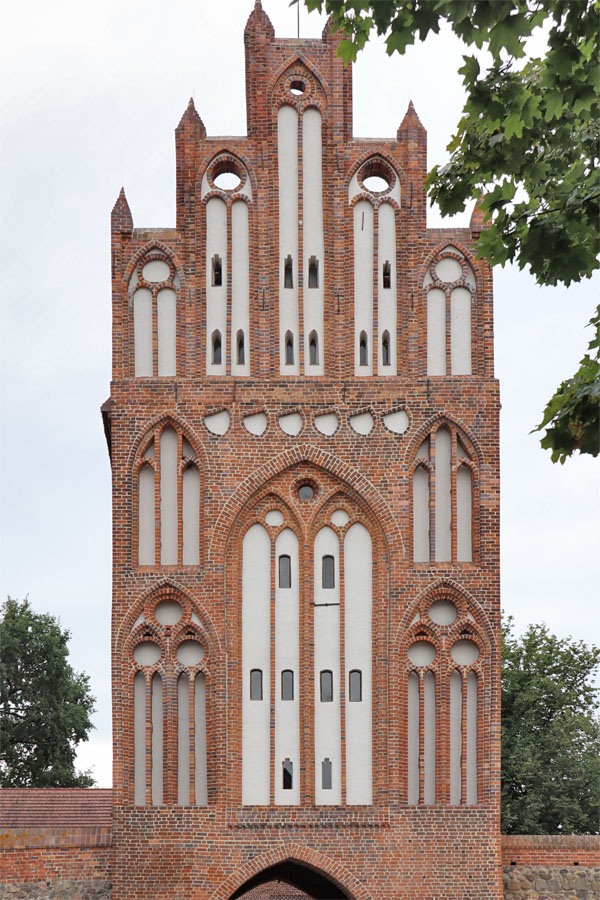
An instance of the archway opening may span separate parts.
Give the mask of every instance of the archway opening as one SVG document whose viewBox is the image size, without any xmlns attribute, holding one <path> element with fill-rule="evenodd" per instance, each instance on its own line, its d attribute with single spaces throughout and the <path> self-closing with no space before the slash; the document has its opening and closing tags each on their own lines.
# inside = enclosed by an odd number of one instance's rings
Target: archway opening
<svg viewBox="0 0 600 900">
<path fill-rule="evenodd" d="M 346 893 L 336 884 L 321 872 L 292 860 L 285 860 L 262 871 L 248 880 L 232 894 L 230 900 L 241 898 L 247 900 L 289 900 L 315 900 L 351 900 L 350 895 Z M 296 894 L 290 889 L 295 889 Z M 262 890 L 257 890 L 262 886 Z"/>
</svg>

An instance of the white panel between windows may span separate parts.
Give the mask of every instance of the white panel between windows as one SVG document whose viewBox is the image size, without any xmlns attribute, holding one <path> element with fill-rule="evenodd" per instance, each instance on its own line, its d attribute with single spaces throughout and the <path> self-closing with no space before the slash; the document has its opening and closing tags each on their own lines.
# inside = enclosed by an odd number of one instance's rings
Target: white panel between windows
<svg viewBox="0 0 600 900">
<path fill-rule="evenodd" d="M 161 377 L 176 375 L 176 293 L 171 289 L 164 289 L 158 292 L 157 302 L 158 363 L 158 374 Z"/>
<path fill-rule="evenodd" d="M 149 289 L 143 288 L 136 291 L 134 297 L 134 369 L 135 377 L 148 377 L 153 375 L 152 321 L 152 295 Z"/>
<path fill-rule="evenodd" d="M 279 198 L 279 269 L 280 273 L 279 294 L 280 360 L 280 374 L 297 374 L 301 371 L 299 366 L 298 281 L 299 270 L 298 245 L 298 112 L 290 106 L 282 106 L 278 113 L 278 176 Z M 286 364 L 285 335 L 289 331 L 293 337 L 294 357 L 292 364 Z M 292 287 L 285 287 L 285 260 L 290 256 Z"/>
<path fill-rule="evenodd" d="M 231 210 L 232 232 L 232 285 L 231 330 L 230 350 L 231 354 L 231 373 L 237 375 L 248 375 L 250 371 L 249 280 L 249 213 L 247 204 L 243 202 L 235 202 Z M 239 331 L 243 332 L 244 340 L 244 362 L 238 359 L 237 335 Z"/>
<path fill-rule="evenodd" d="M 437 562 L 451 560 L 451 435 L 447 428 L 439 428 L 435 435 L 435 475 L 436 479 L 435 500 L 435 558 Z"/>
<path fill-rule="evenodd" d="M 175 430 L 169 427 L 160 434 L 160 504 L 161 548 L 160 559 L 161 565 L 176 565 L 178 561 L 178 514 L 177 491 L 177 453 L 178 439 Z"/>
<path fill-rule="evenodd" d="M 275 736 L 273 765 L 274 773 L 274 795 L 276 804 L 300 804 L 300 747 L 299 714 L 299 560 L 298 539 L 292 531 L 286 528 L 277 537 L 275 549 L 276 562 L 283 554 L 290 557 L 291 586 L 287 588 L 280 587 L 278 566 L 276 566 L 275 613 Z M 282 700 L 282 670 L 291 670 L 293 674 L 294 688 L 293 700 Z M 283 789 L 282 764 L 286 758 L 293 764 L 292 789 Z"/>
<path fill-rule="evenodd" d="M 446 298 L 444 292 L 439 289 L 432 289 L 427 294 L 427 374 L 433 376 L 446 374 Z"/>
<path fill-rule="evenodd" d="M 323 344 L 324 326 L 324 244 L 323 221 L 321 113 L 315 109 L 308 109 L 303 114 L 302 120 L 303 132 L 303 252 L 304 256 L 303 307 L 305 344 L 304 351 L 305 373 L 317 375 L 324 373 L 324 348 Z M 317 333 L 318 347 L 317 364 L 311 364 L 310 359 L 309 336 L 313 331 Z M 311 257 L 315 257 L 318 285 L 311 288 L 309 278 L 309 263 Z"/>
<path fill-rule="evenodd" d="M 374 239 L 373 208 L 368 201 L 359 201 L 354 208 L 354 274 L 355 346 L 355 374 L 366 376 L 373 374 L 372 352 L 373 330 L 373 265 Z M 363 331 L 367 337 L 367 349 L 366 364 L 361 366 L 360 336 Z"/>
<path fill-rule="evenodd" d="M 451 296 L 450 307 L 451 323 L 451 375 L 470 375 L 472 371 L 471 350 L 471 294 L 467 289 L 461 287 L 453 290 Z"/>
</svg>

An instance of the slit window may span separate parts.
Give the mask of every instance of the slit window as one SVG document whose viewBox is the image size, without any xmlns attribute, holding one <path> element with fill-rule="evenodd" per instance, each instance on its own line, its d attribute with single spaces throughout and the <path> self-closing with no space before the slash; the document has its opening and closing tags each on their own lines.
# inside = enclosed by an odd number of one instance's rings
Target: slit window
<svg viewBox="0 0 600 900">
<path fill-rule="evenodd" d="M 319 288 L 318 259 L 314 256 L 309 257 L 308 276 L 308 288 Z"/>
<path fill-rule="evenodd" d="M 219 331 L 214 331 L 212 339 L 212 361 L 213 365 L 220 365 L 222 361 L 222 346 L 221 335 Z"/>
<path fill-rule="evenodd" d="M 386 330 L 382 337 L 382 363 L 385 367 L 390 365 L 390 339 L 389 334 Z"/>
<path fill-rule="evenodd" d="M 309 340 L 309 359 L 310 365 L 318 365 L 319 361 L 318 354 L 318 340 L 316 332 L 312 331 L 310 335 Z"/>
<path fill-rule="evenodd" d="M 263 674 L 261 669 L 252 669 L 250 673 L 250 700 L 262 701 L 263 697 Z"/>
<path fill-rule="evenodd" d="M 323 759 L 321 768 L 322 770 L 322 790 L 332 790 L 332 764 L 329 758 Z"/>
<path fill-rule="evenodd" d="M 333 675 L 331 670 L 323 670 L 320 674 L 320 696 L 321 702 L 333 702 Z"/>
<path fill-rule="evenodd" d="M 284 288 L 293 288 L 293 269 L 292 256 L 288 255 L 285 259 L 284 264 Z"/>
<path fill-rule="evenodd" d="M 285 758 L 282 764 L 282 786 L 284 790 L 291 790 L 293 787 L 293 762 L 289 758 Z"/>
<path fill-rule="evenodd" d="M 362 702 L 362 674 L 361 670 L 351 670 L 349 674 L 349 702 Z"/>
<path fill-rule="evenodd" d="M 291 559 L 289 555 L 279 555 L 279 588 L 284 588 L 286 589 L 291 588 Z"/>
<path fill-rule="evenodd" d="M 360 366 L 368 366 L 367 351 L 368 346 L 367 341 L 367 335 L 363 330 L 360 334 L 359 345 L 359 362 Z"/>
<path fill-rule="evenodd" d="M 383 289 L 391 289 L 391 265 L 389 260 L 386 260 L 383 264 Z"/>
<path fill-rule="evenodd" d="M 335 561 L 333 556 L 329 555 L 323 557 L 322 562 L 322 587 L 325 589 L 333 589 L 335 586 Z"/>
<path fill-rule="evenodd" d="M 240 330 L 237 333 L 237 365 L 245 365 L 245 349 L 244 332 Z"/>
<path fill-rule="evenodd" d="M 216 253 L 212 258 L 212 286 L 222 286 L 222 262 L 221 257 Z"/>
<path fill-rule="evenodd" d="M 283 670 L 281 674 L 281 697 L 282 701 L 294 701 L 294 674 L 292 670 Z"/>
<path fill-rule="evenodd" d="M 294 349 L 293 338 L 292 333 L 288 331 L 285 338 L 285 361 L 286 365 L 294 365 Z"/>
</svg>

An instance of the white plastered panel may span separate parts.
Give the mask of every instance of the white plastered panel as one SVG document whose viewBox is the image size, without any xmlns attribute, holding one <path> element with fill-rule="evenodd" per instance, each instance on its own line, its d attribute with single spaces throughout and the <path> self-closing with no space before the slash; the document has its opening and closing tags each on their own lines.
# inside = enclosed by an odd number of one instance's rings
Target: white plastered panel
<svg viewBox="0 0 600 900">
<path fill-rule="evenodd" d="M 397 345 L 396 336 L 397 285 L 396 264 L 396 222 L 395 211 L 392 205 L 384 202 L 378 209 L 378 258 L 377 262 L 378 270 L 377 280 L 378 288 L 378 347 L 377 351 L 378 367 L 378 375 L 395 375 L 397 371 L 396 349 Z M 382 347 L 383 334 L 386 330 L 389 335 L 390 356 L 389 365 L 383 366 Z M 383 288 L 383 265 L 388 260 L 390 267 L 390 288 Z"/>
<path fill-rule="evenodd" d="M 478 678 L 476 672 L 470 672 L 467 677 L 467 708 L 466 723 L 467 733 L 466 786 L 466 803 L 474 806 L 478 801 L 477 778 L 477 700 Z"/>
<path fill-rule="evenodd" d="M 451 334 L 451 375 L 470 375 L 472 371 L 471 348 L 471 293 L 463 287 L 452 290 L 450 304 L 451 320 L 450 324 Z"/>
<path fill-rule="evenodd" d="M 458 468 L 456 480 L 457 499 L 457 562 L 472 562 L 472 480 L 471 471 L 465 464 Z"/>
<path fill-rule="evenodd" d="M 206 374 L 226 374 L 227 346 L 226 332 L 227 314 L 227 207 L 223 200 L 213 196 L 206 205 L 206 305 L 207 324 L 206 339 Z M 221 364 L 212 364 L 212 335 L 217 329 L 221 334 Z M 217 254 L 221 259 L 222 277 L 221 286 L 213 285 L 213 258 Z"/>
<path fill-rule="evenodd" d="M 423 686 L 424 690 L 424 729 L 423 752 L 424 784 L 424 803 L 432 806 L 435 802 L 435 795 L 436 783 L 435 779 L 436 757 L 436 702 L 435 679 L 434 673 L 430 671 L 425 673 Z"/>
<path fill-rule="evenodd" d="M 334 805 L 341 803 L 341 732 L 340 709 L 340 639 L 339 542 L 336 534 L 330 527 L 324 527 L 317 533 L 314 545 L 314 663 L 315 717 L 315 803 Z M 322 588 L 322 559 L 326 554 L 334 557 L 335 588 Z M 324 670 L 331 670 L 333 678 L 333 702 L 322 702 L 320 698 L 320 673 Z M 322 761 L 327 758 L 332 762 L 332 788 L 323 790 L 322 785 Z"/>
<path fill-rule="evenodd" d="M 446 374 L 446 300 L 444 292 L 439 289 L 431 289 L 427 294 L 427 374 L 433 376 Z"/>
<path fill-rule="evenodd" d="M 189 728 L 189 680 L 187 675 L 182 673 L 179 677 L 177 683 L 178 707 L 178 805 L 188 805 L 190 801 Z"/>
<path fill-rule="evenodd" d="M 458 671 L 454 670 L 450 677 L 450 804 L 459 805 L 461 801 L 462 775 L 462 677 Z"/>
<path fill-rule="evenodd" d="M 163 801 L 163 704 L 163 688 L 161 676 L 157 673 L 153 676 L 151 684 L 152 698 L 152 777 L 151 781 L 152 789 L 152 806 L 161 805 Z"/>
<path fill-rule="evenodd" d="M 161 433 L 160 440 L 160 504 L 161 548 L 160 557 L 161 565 L 176 565 L 178 561 L 178 520 L 177 497 L 177 447 L 178 441 L 176 432 L 171 428 L 167 428 Z"/>
<path fill-rule="evenodd" d="M 359 201 L 354 208 L 354 304 L 355 326 L 355 375 L 371 376 L 373 370 L 373 263 L 374 241 L 373 208 L 368 201 Z M 360 335 L 363 330 L 367 336 L 367 365 L 360 366 Z"/>
<path fill-rule="evenodd" d="M 182 507 L 183 565 L 199 565 L 199 519 L 200 497 L 200 473 L 195 465 L 190 465 L 183 471 L 182 482 Z"/>
<path fill-rule="evenodd" d="M 300 803 L 300 746 L 299 723 L 299 562 L 298 539 L 292 531 L 286 528 L 277 537 L 275 551 L 276 567 L 275 614 L 275 736 L 274 767 L 275 803 L 283 805 L 289 804 L 296 805 Z M 280 588 L 277 563 L 280 555 L 290 555 L 291 569 L 291 588 Z M 282 670 L 292 670 L 294 679 L 294 700 L 281 699 L 281 674 Z M 293 780 L 292 789 L 283 789 L 282 764 L 287 757 L 293 763 Z"/>
<path fill-rule="evenodd" d="M 134 367 L 135 377 L 147 377 L 153 375 L 152 325 L 152 295 L 149 289 L 141 288 L 135 292 L 133 303 L 134 311 Z"/>
<path fill-rule="evenodd" d="M 304 112 L 302 121 L 303 131 L 303 238 L 304 270 L 303 287 L 304 336 L 305 345 L 304 349 L 305 373 L 311 375 L 321 375 L 324 370 L 324 242 L 323 219 L 322 164 L 322 154 L 321 113 L 315 109 L 309 109 Z M 314 329 L 318 338 L 318 363 L 310 366 L 309 345 L 309 336 Z M 311 256 L 315 257 L 318 263 L 318 287 L 309 289 L 309 261 Z"/>
<path fill-rule="evenodd" d="M 141 566 L 155 566 L 155 475 L 154 470 L 151 466 L 146 464 L 139 471 L 138 538 L 138 561 Z"/>
<path fill-rule="evenodd" d="M 144 806 L 146 802 L 146 686 L 145 675 L 139 671 L 134 677 L 134 803 L 138 806 Z"/>
<path fill-rule="evenodd" d="M 409 673 L 407 688 L 407 702 L 408 722 L 407 734 L 408 804 L 417 806 L 419 799 L 419 679 L 417 673 Z"/>
<path fill-rule="evenodd" d="M 447 428 L 439 428 L 435 435 L 435 477 L 436 481 L 435 492 L 435 558 L 437 562 L 451 560 L 451 436 Z"/>
<path fill-rule="evenodd" d="M 430 557 L 430 524 L 429 501 L 429 473 L 420 465 L 413 474 L 413 558 L 415 562 L 428 562 Z"/>
<path fill-rule="evenodd" d="M 346 740 L 346 801 L 348 805 L 371 805 L 373 800 L 372 793 L 372 571 L 373 565 L 372 542 L 369 532 L 362 524 L 356 523 L 349 528 L 344 540 L 345 628 L 345 678 L 346 700 L 345 710 Z M 349 702 L 349 672 L 358 669 L 362 674 L 362 701 Z"/>
<path fill-rule="evenodd" d="M 250 340 L 249 317 L 249 240 L 248 207 L 245 202 L 235 202 L 232 207 L 232 297 L 231 320 L 231 372 L 236 375 L 248 375 L 250 371 Z M 237 364 L 237 335 L 240 330 L 244 333 L 244 364 Z"/>
<path fill-rule="evenodd" d="M 270 589 L 271 578 L 270 539 L 265 527 L 255 523 L 246 533 L 243 542 L 242 609 L 242 804 L 247 805 L 268 805 L 270 801 Z M 263 674 L 263 700 L 250 700 L 250 673 L 252 669 L 260 669 Z"/>
<path fill-rule="evenodd" d="M 278 174 L 279 196 L 279 324 L 280 346 L 280 374 L 298 374 L 300 370 L 299 364 L 298 257 L 298 115 L 296 110 L 290 106 L 283 106 L 278 112 Z M 294 365 L 285 365 L 285 335 L 288 330 L 292 333 L 294 340 Z M 285 260 L 288 255 L 292 257 L 293 287 L 284 288 L 284 274 Z"/>
<path fill-rule="evenodd" d="M 194 735 L 195 745 L 194 749 L 195 763 L 195 797 L 196 805 L 203 806 L 207 805 L 208 800 L 207 785 L 207 751 L 206 734 L 207 730 L 206 723 L 206 681 L 203 673 L 198 673 L 195 679 L 194 686 Z"/>
<path fill-rule="evenodd" d="M 176 375 L 176 295 L 173 289 L 164 289 L 158 292 L 157 302 L 158 363 L 158 375 L 163 377 Z"/>
</svg>

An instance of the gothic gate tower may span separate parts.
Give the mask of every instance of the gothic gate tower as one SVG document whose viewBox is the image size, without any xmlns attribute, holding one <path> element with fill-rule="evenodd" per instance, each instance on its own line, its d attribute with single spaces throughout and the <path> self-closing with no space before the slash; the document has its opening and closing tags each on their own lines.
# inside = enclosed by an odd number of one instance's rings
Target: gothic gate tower
<svg viewBox="0 0 600 900">
<path fill-rule="evenodd" d="M 176 130 L 176 228 L 136 229 L 123 191 L 112 212 L 113 379 L 105 416 L 113 468 L 114 576 L 112 649 L 114 746 L 114 900 L 228 900 L 274 878 L 293 884 L 313 897 L 345 897 L 357 900 L 498 900 L 501 896 L 499 812 L 499 544 L 498 387 L 493 375 L 492 288 L 490 267 L 474 257 L 473 246 L 483 224 L 477 210 L 468 229 L 426 229 L 426 133 L 411 103 L 394 138 L 363 141 L 352 136 L 352 72 L 335 56 L 339 38 L 326 27 L 321 40 L 279 40 L 258 0 L 245 26 L 247 137 L 210 138 L 191 100 Z"/>
</svg>

